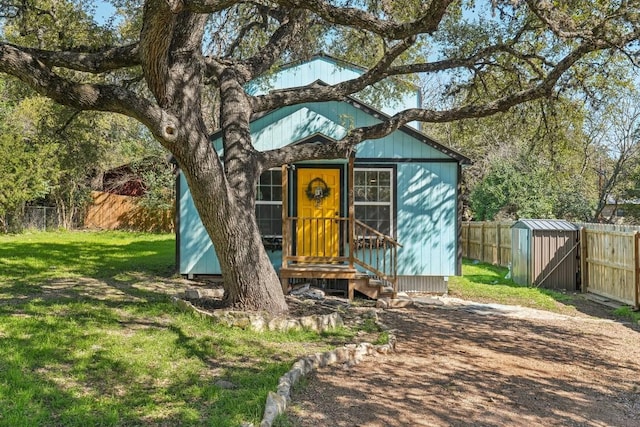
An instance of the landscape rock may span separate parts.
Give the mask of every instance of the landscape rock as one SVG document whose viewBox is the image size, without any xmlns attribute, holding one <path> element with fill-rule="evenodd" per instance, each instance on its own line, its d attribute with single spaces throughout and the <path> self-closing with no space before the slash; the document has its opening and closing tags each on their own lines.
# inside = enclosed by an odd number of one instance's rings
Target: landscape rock
<svg viewBox="0 0 640 427">
<path fill-rule="evenodd" d="M 295 362 L 290 370 L 280 378 L 276 392 L 269 392 L 262 421 L 259 427 L 271 427 L 277 416 L 285 411 L 288 403 L 291 399 L 291 388 L 304 376 L 316 369 L 332 365 L 341 364 L 347 368 L 354 366 L 360 362 L 367 355 L 375 356 L 389 353 L 395 350 L 395 335 L 389 333 L 387 344 L 377 345 L 366 343 L 346 345 L 331 351 L 310 355 Z M 190 311 L 224 325 L 259 330 L 287 330 L 293 328 L 305 328 L 321 332 L 330 329 L 343 326 L 344 322 L 339 312 L 334 312 L 324 315 L 315 315 L 294 319 L 289 319 L 285 317 L 276 317 L 270 318 L 265 315 L 224 310 L 216 310 L 211 312 L 198 308 L 188 301 L 174 297 L 173 301 L 181 310 Z M 236 389 L 237 385 L 225 380 L 216 380 L 215 385 L 224 389 Z M 378 318 L 376 310 L 369 310 L 362 313 L 360 317 L 374 319 L 378 324 Z M 324 292 L 312 288 L 312 290 L 322 294 L 324 299 Z M 253 426 L 246 423 L 242 426 Z"/>
<path fill-rule="evenodd" d="M 229 381 L 223 380 L 218 380 L 213 384 L 220 388 L 225 389 L 236 389 L 237 387 L 238 386 Z"/>
<path fill-rule="evenodd" d="M 310 284 L 308 283 L 304 283 L 306 284 L 298 285 L 294 286 L 294 287 L 290 292 L 291 295 L 298 296 L 305 294 L 310 288 Z"/>
<path fill-rule="evenodd" d="M 291 400 L 291 388 L 304 376 L 316 369 L 332 365 L 340 364 L 346 369 L 350 369 L 362 361 L 364 357 L 368 355 L 372 356 L 383 355 L 395 351 L 396 336 L 389 332 L 387 344 L 375 345 L 369 343 L 349 344 L 328 352 L 312 354 L 295 362 L 290 370 L 280 378 L 276 393 L 270 392 L 266 401 L 264 414 L 260 427 L 271 427 L 278 415 L 285 412 L 288 404 Z M 341 316 L 335 317 L 341 321 Z"/>
<path fill-rule="evenodd" d="M 312 288 L 305 292 L 304 295 L 306 297 L 317 300 L 324 300 L 326 295 L 325 292 L 319 289 Z"/>
<path fill-rule="evenodd" d="M 413 305 L 413 300 L 407 296 L 403 296 L 399 295 L 399 297 L 393 299 L 386 297 L 378 299 L 376 305 L 377 308 L 387 309 L 398 308 L 403 308 L 408 307 Z"/>
<path fill-rule="evenodd" d="M 224 288 L 197 288 L 193 287 L 185 290 L 184 295 L 186 299 L 191 300 L 199 299 L 203 298 L 220 299 L 224 297 Z"/>
</svg>

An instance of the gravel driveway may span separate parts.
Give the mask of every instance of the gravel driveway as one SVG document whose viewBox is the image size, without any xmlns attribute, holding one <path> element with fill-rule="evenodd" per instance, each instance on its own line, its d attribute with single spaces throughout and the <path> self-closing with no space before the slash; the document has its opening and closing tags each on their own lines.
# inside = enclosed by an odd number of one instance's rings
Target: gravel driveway
<svg viewBox="0 0 640 427">
<path fill-rule="evenodd" d="M 420 304 L 416 307 L 382 312 L 379 317 L 388 326 L 396 330 L 398 338 L 398 354 L 370 359 L 351 369 L 333 367 L 321 370 L 311 376 L 306 384 L 297 388 L 287 414 L 293 426 L 535 426 L 640 426 L 640 333 L 637 326 L 583 314 L 576 316 L 561 315 L 537 310 L 445 299 L 445 305 Z"/>
</svg>

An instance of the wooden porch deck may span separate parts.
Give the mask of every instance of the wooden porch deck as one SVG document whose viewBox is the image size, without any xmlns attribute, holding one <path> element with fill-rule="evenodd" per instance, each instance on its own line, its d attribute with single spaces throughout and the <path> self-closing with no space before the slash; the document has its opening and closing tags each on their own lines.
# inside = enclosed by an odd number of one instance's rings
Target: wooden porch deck
<svg viewBox="0 0 640 427">
<path fill-rule="evenodd" d="M 342 279 L 347 281 L 348 296 L 349 300 L 354 300 L 355 290 L 373 299 L 377 299 L 386 296 L 393 298 L 396 294 L 393 287 L 386 286 L 383 282 L 357 270 L 347 264 L 317 264 L 291 264 L 285 267 L 280 270 L 280 276 L 284 294 L 290 291 L 289 279 Z"/>
</svg>

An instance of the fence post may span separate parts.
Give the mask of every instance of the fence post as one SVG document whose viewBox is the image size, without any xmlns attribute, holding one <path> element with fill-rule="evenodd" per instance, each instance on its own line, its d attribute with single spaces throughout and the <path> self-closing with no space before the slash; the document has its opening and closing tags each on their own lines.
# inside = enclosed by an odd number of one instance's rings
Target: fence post
<svg viewBox="0 0 640 427">
<path fill-rule="evenodd" d="M 483 220 L 480 224 L 480 261 L 484 262 L 484 222 Z"/>
<path fill-rule="evenodd" d="M 466 223 L 467 231 L 467 241 L 466 250 L 467 248 L 466 258 L 469 259 L 470 257 L 470 240 L 471 228 L 471 224 L 468 220 Z"/>
<path fill-rule="evenodd" d="M 588 254 L 587 235 L 587 231 L 585 227 L 580 227 L 580 255 L 581 269 L 580 267 L 581 275 L 581 292 L 586 293 L 588 290 L 588 264 L 587 260 Z"/>
<path fill-rule="evenodd" d="M 501 248 L 500 244 L 501 240 L 501 229 L 500 224 L 501 223 L 497 222 L 495 223 L 496 227 L 496 255 L 495 262 L 496 260 L 496 265 L 500 266 L 501 264 Z"/>
<path fill-rule="evenodd" d="M 635 269 L 634 280 L 635 295 L 634 304 L 634 310 L 640 310 L 640 250 L 639 252 L 640 244 L 640 234 L 637 230 L 634 234 L 634 265 Z"/>
</svg>

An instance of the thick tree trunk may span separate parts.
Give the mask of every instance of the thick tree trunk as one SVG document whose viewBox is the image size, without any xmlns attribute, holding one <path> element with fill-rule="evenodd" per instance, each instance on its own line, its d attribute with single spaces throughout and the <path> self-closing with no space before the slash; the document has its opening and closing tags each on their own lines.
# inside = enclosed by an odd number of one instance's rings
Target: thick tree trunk
<svg viewBox="0 0 640 427">
<path fill-rule="evenodd" d="M 244 204 L 238 203 L 230 196 L 231 191 L 212 187 L 206 183 L 185 174 L 188 181 L 194 202 L 200 214 L 201 219 L 211 238 L 221 267 L 227 302 L 234 308 L 253 311 L 266 311 L 273 314 L 283 313 L 288 310 L 278 277 L 265 251 L 256 221 L 254 212 L 247 212 Z"/>
<path fill-rule="evenodd" d="M 236 214 L 231 214 L 223 226 L 218 235 L 224 243 L 216 245 L 216 250 L 221 266 L 224 281 L 227 301 L 234 307 L 245 310 L 267 311 L 271 313 L 285 313 L 288 308 L 284 297 L 279 279 L 264 248 L 254 215 L 249 215 L 242 209 L 237 209 Z"/>
<path fill-rule="evenodd" d="M 204 66 L 201 45 L 206 15 L 179 11 L 181 3 L 150 0 L 145 2 L 144 17 L 140 48 L 145 78 L 159 105 L 176 119 L 167 122 L 163 129 L 156 133 L 164 144 L 174 155 L 183 171 L 202 222 L 212 241 L 221 267 L 227 300 L 233 307 L 244 310 L 284 313 L 288 310 L 278 277 L 264 249 L 255 217 L 255 189 L 260 170 L 251 142 L 249 127 L 251 109 L 242 85 L 245 77 L 234 69 L 227 69 L 219 77 L 222 102 L 221 114 L 225 155 L 224 168 L 207 135 L 201 103 Z"/>
</svg>

